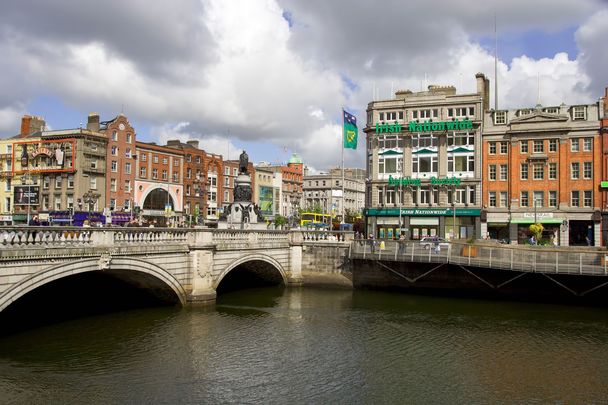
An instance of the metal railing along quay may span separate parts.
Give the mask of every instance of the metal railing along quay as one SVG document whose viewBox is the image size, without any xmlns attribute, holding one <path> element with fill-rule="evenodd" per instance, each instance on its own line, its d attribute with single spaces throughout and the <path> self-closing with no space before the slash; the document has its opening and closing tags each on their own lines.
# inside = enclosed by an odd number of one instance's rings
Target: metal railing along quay
<svg viewBox="0 0 608 405">
<path fill-rule="evenodd" d="M 409 241 L 405 242 L 401 241 L 356 240 L 352 242 L 349 254 L 350 259 L 360 259 L 430 263 L 448 263 L 457 265 L 484 268 L 555 274 L 608 275 L 608 251 L 595 248 L 586 249 L 524 246 L 518 245 L 506 245 L 487 243 L 477 243 L 472 245 L 455 242 L 443 243 L 438 246 Z"/>
</svg>

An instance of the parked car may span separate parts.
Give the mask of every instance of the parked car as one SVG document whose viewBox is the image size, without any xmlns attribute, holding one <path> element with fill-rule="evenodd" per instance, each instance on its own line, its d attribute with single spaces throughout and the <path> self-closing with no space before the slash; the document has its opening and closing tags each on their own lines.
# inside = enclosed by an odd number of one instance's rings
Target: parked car
<svg viewBox="0 0 608 405">
<path fill-rule="evenodd" d="M 449 246 L 449 242 L 445 239 L 440 237 L 425 237 L 420 240 L 420 246 L 424 248 L 425 249 L 429 249 L 433 247 L 438 243 L 441 249 L 442 248 L 446 248 Z"/>
</svg>

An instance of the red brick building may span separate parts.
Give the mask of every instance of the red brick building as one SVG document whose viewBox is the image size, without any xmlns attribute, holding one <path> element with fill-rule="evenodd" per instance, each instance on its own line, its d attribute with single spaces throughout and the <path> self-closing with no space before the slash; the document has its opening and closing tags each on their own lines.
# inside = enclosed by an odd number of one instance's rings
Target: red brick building
<svg viewBox="0 0 608 405">
<path fill-rule="evenodd" d="M 154 221 L 159 225 L 171 225 L 183 222 L 183 182 L 184 152 L 170 147 L 157 145 L 153 143 L 147 143 L 136 141 L 137 171 L 135 182 L 135 205 L 141 208 L 141 220 Z"/>
<path fill-rule="evenodd" d="M 107 136 L 108 142 L 106 153 L 106 183 L 105 187 L 106 201 L 106 208 L 113 212 L 113 215 L 123 212 L 131 214 L 134 206 L 135 183 L 137 168 L 136 139 L 136 132 L 123 113 L 111 120 L 100 123 L 98 114 L 89 115 L 89 126 L 95 127 Z"/>
<path fill-rule="evenodd" d="M 553 107 L 539 107 L 528 109 L 490 111 L 485 114 L 483 134 L 483 157 L 482 234 L 499 239 L 509 239 L 514 243 L 524 243 L 530 236 L 529 225 L 536 222 L 544 225 L 543 240 L 564 246 L 575 245 L 600 244 L 600 216 L 601 197 L 598 188 L 601 176 L 601 143 L 599 133 L 599 104 L 566 106 L 562 105 Z"/>
<path fill-rule="evenodd" d="M 601 148 L 601 176 L 599 176 L 600 186 L 599 184 L 600 203 L 600 207 L 602 215 L 602 246 L 606 246 L 608 243 L 608 88 L 606 88 L 604 97 L 601 98 L 600 105 L 603 107 L 600 112 L 601 114 L 600 126 Z"/>
</svg>

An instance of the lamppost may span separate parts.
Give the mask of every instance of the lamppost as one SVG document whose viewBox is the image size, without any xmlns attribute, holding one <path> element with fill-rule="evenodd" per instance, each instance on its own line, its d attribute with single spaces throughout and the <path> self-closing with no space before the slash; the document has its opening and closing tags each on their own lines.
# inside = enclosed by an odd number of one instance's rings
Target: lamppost
<svg viewBox="0 0 608 405">
<path fill-rule="evenodd" d="M 21 182 L 22 186 L 26 186 L 27 188 L 27 193 L 25 196 L 24 201 L 26 201 L 27 207 L 27 220 L 26 225 L 30 225 L 31 203 L 31 186 L 29 183 L 30 179 L 31 181 L 31 176 L 28 172 L 21 177 Z"/>
<path fill-rule="evenodd" d="M 100 194 L 92 192 L 92 190 L 88 190 L 83 196 L 82 200 L 83 200 L 86 205 L 87 203 L 88 211 L 88 218 L 90 221 L 91 212 L 95 203 L 100 196 Z M 80 207 L 80 203 L 79 201 L 79 205 Z"/>
<path fill-rule="evenodd" d="M 456 234 L 457 236 L 456 229 L 456 198 L 455 187 L 453 187 L 452 192 L 452 197 L 453 217 L 452 237 L 453 240 L 456 239 Z"/>
</svg>

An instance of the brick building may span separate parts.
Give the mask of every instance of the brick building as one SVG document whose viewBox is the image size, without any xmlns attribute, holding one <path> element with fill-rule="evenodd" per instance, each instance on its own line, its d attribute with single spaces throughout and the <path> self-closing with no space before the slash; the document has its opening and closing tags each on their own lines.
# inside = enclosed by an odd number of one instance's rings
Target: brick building
<svg viewBox="0 0 608 405">
<path fill-rule="evenodd" d="M 98 114 L 89 114 L 88 129 L 97 130 L 105 134 L 108 141 L 106 152 L 106 166 L 107 180 L 105 185 L 107 198 L 106 203 L 106 212 L 110 210 L 115 217 L 122 213 L 131 214 L 134 206 L 134 197 L 137 166 L 136 141 L 136 133 L 125 115 L 121 114 L 111 120 L 100 123 Z"/>
<path fill-rule="evenodd" d="M 600 244 L 600 213 L 601 199 L 598 187 L 601 176 L 601 142 L 599 134 L 600 103 L 585 105 L 541 107 L 508 110 L 490 111 L 485 114 L 483 137 L 483 156 L 484 160 L 482 234 L 498 239 L 507 238 L 513 243 L 523 243 L 530 237 L 529 225 L 537 221 L 544 225 L 543 239 L 563 246 L 574 245 Z"/>
<path fill-rule="evenodd" d="M 183 182 L 184 152 L 174 148 L 136 141 L 137 169 L 134 195 L 135 205 L 141 208 L 140 216 L 142 220 L 155 222 L 159 225 L 169 225 L 183 222 L 183 201 L 184 189 Z"/>
</svg>

